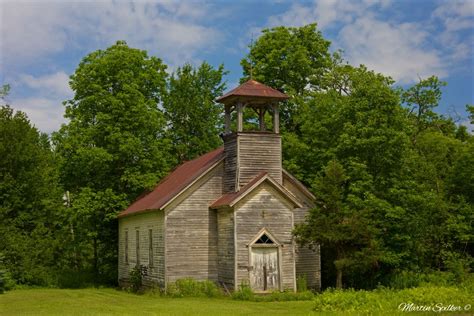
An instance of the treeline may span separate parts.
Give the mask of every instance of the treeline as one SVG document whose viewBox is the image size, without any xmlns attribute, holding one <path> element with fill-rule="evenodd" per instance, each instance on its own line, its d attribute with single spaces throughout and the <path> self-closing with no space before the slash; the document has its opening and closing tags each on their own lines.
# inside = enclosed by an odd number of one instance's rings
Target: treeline
<svg viewBox="0 0 474 316">
<path fill-rule="evenodd" d="M 329 53 L 330 44 L 312 24 L 299 28 L 279 27 L 265 30 L 242 61 L 244 71 L 243 82 L 250 77 L 287 93 L 292 97 L 283 106 L 281 117 L 283 141 L 284 166 L 310 188 L 318 200 L 305 225 L 298 227 L 294 233 L 299 242 L 322 246 L 323 286 L 373 287 L 379 283 L 390 284 L 397 275 L 446 270 L 461 279 L 472 269 L 474 196 L 474 137 L 452 119 L 435 113 L 444 83 L 435 77 L 428 78 L 407 89 L 396 88 L 391 78 L 346 63 L 339 53 Z M 0 281 L 6 288 L 14 283 L 49 286 L 78 286 L 90 283 L 115 284 L 117 271 L 117 214 L 145 190 L 149 189 L 175 166 L 219 146 L 223 109 L 213 101 L 225 90 L 223 65 L 215 68 L 204 62 L 197 67 L 186 64 L 168 76 L 164 62 L 140 50 L 128 47 L 125 42 L 118 42 L 107 49 L 94 52 L 84 58 L 69 81 L 75 97 L 64 102 L 67 123 L 49 137 L 32 126 L 25 115 L 4 105 L 0 113 Z M 474 107 L 467 106 L 473 120 Z"/>
</svg>

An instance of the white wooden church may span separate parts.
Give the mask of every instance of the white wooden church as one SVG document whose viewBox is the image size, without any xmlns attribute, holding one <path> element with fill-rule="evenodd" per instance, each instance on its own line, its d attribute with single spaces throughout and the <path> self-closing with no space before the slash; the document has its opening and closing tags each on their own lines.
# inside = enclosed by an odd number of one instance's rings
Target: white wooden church
<svg viewBox="0 0 474 316">
<path fill-rule="evenodd" d="M 184 278 L 213 281 L 229 289 L 237 289 L 242 284 L 250 285 L 254 291 L 296 290 L 297 276 L 306 277 L 309 287 L 320 289 L 320 258 L 319 249 L 313 250 L 296 245 L 292 232 L 295 224 L 302 222 L 308 210 L 313 205 L 314 197 L 298 180 L 282 168 L 281 137 L 279 133 L 279 102 L 289 98 L 284 94 L 254 80 L 250 80 L 216 100 L 225 105 L 225 121 L 224 146 L 179 166 L 158 184 L 153 191 L 144 194 L 119 215 L 119 283 L 127 284 L 129 273 L 136 265 L 143 266 L 146 273 L 143 279 L 145 285 L 156 284 L 163 287 L 168 283 Z M 259 116 L 259 131 L 244 131 L 243 108 L 252 108 Z M 265 113 L 272 114 L 271 129 L 265 126 Z"/>
</svg>

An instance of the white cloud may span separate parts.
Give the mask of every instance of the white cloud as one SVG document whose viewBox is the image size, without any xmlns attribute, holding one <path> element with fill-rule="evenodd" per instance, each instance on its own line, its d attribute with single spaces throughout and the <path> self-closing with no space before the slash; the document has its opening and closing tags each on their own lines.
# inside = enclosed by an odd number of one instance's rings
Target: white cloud
<svg viewBox="0 0 474 316">
<path fill-rule="evenodd" d="M 409 23 L 393 24 L 378 20 L 373 17 L 367 16 L 358 18 L 353 24 L 347 25 L 340 30 L 338 41 L 344 47 L 347 58 L 354 64 L 364 64 L 370 69 L 389 75 L 401 83 L 408 83 L 415 82 L 419 76 L 426 77 L 434 74 L 443 77 L 447 75 L 446 67 L 436 50 L 426 48 L 426 42 L 429 36 L 427 32 L 423 30 L 415 23 Z"/>
<path fill-rule="evenodd" d="M 14 109 L 25 112 L 30 120 L 40 131 L 48 133 L 58 130 L 61 124 L 66 122 L 66 120 L 63 116 L 63 107 L 61 102 L 49 98 L 39 97 L 33 97 L 29 98 L 21 98 L 12 100 L 11 104 Z"/>
<path fill-rule="evenodd" d="M 172 63 L 187 61 L 192 61 L 198 50 L 211 47 L 222 38 L 220 31 L 204 25 L 210 14 L 210 6 L 196 2 L 151 1 L 129 2 L 105 0 L 97 2 L 43 2 L 39 3 L 15 2 L 2 2 L 2 18 L 0 24 L 2 37 L 0 49 L 5 65 L 15 64 L 24 66 L 36 62 L 43 57 L 62 52 L 70 45 L 92 49 L 107 46 L 118 40 L 126 40 L 130 45 L 146 49 Z"/>
<path fill-rule="evenodd" d="M 333 30 L 336 34 L 333 43 L 333 48 L 344 50 L 346 59 L 355 65 L 364 64 L 369 68 L 390 76 L 401 83 L 411 83 L 416 81 L 419 76 L 423 77 L 435 74 L 443 78 L 454 70 L 456 64 L 472 55 L 472 44 L 464 42 L 454 34 L 454 30 L 468 28 L 472 29 L 474 25 L 472 19 L 474 1 L 467 1 L 447 2 L 436 9 L 433 13 L 433 18 L 425 21 L 409 22 L 400 22 L 399 17 L 395 12 L 386 13 L 391 4 L 391 0 L 366 0 L 356 1 L 334 0 L 319 0 L 309 5 L 295 4 L 291 6 L 289 10 L 282 14 L 270 17 L 268 21 L 268 26 L 282 25 L 297 26 L 317 22 L 319 29 L 326 31 Z M 435 28 L 434 19 L 443 19 L 445 32 Z"/>
<path fill-rule="evenodd" d="M 198 52 L 215 48 L 217 42 L 222 39 L 221 31 L 205 25 L 212 13 L 209 5 L 197 2 L 155 1 L 145 1 L 131 2 L 107 0 L 79 2 L 43 1 L 0 1 L 0 73 L 4 81 L 14 84 L 14 93 L 24 96 L 16 98 L 10 97 L 12 106 L 26 112 L 40 130 L 50 132 L 58 128 L 63 119 L 64 110 L 61 103 L 72 96 L 68 83 L 68 75 L 63 71 L 38 76 L 29 73 L 31 65 L 42 64 L 42 69 L 57 69 L 57 60 L 63 57 L 61 53 L 72 51 L 71 49 L 91 51 L 109 46 L 119 40 L 126 40 L 130 46 L 146 50 L 152 55 L 156 55 L 164 60 L 172 69 L 186 62 L 196 62 Z M 31 92 L 25 97 L 26 88 Z"/>
<path fill-rule="evenodd" d="M 338 23 L 347 24 L 353 22 L 356 17 L 365 15 L 369 9 L 376 7 L 385 8 L 390 4 L 391 0 L 365 0 L 357 1 L 335 0 L 314 0 L 313 4 L 307 6 L 297 3 L 291 6 L 287 12 L 269 18 L 269 25 L 272 26 L 280 25 L 295 26 L 300 26 L 316 22 L 318 23 L 318 27 L 323 30 L 331 27 Z"/>
<path fill-rule="evenodd" d="M 50 95 L 67 98 L 72 96 L 72 91 L 69 85 L 69 76 L 65 72 L 61 71 L 52 74 L 36 77 L 26 74 L 20 75 L 20 82 L 24 84 L 28 87 L 37 90 L 37 93 Z"/>
<path fill-rule="evenodd" d="M 34 3 L 12 2 L 1 2 L 0 43 L 0 49 L 2 64 L 2 68 L 8 65 L 13 66 L 17 63 L 30 63 L 35 62 L 37 57 L 53 54 L 62 51 L 67 44 L 67 31 L 68 19 L 64 5 L 47 3 Z"/>
</svg>

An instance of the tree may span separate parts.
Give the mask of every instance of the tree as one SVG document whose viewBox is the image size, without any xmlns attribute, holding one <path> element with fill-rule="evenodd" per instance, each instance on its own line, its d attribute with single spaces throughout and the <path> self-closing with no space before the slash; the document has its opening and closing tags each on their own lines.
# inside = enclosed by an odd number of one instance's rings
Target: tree
<svg viewBox="0 0 474 316">
<path fill-rule="evenodd" d="M 117 222 L 111 219 L 120 210 L 145 190 L 151 188 L 172 166 L 173 160 L 170 154 L 170 142 L 165 136 L 165 118 L 159 107 L 166 90 L 166 67 L 158 57 L 148 57 L 147 52 L 128 47 L 125 42 L 120 41 L 105 50 L 98 50 L 85 57 L 71 77 L 70 84 L 75 94 L 73 98 L 65 102 L 66 110 L 65 117 L 71 121 L 61 127 L 60 132 L 54 134 L 55 147 L 61 158 L 61 179 L 65 189 L 71 192 L 72 210 L 94 220 L 86 220 L 73 216 L 73 228 L 78 236 L 82 236 L 83 240 L 77 240 L 78 245 L 82 245 L 82 251 L 87 253 L 84 267 L 90 266 L 94 268 L 95 273 L 114 282 L 116 269 L 107 269 L 114 274 L 104 275 L 97 262 L 106 262 L 116 266 Z M 97 220 L 105 217 L 109 220 Z"/>
<path fill-rule="evenodd" d="M 329 49 L 330 42 L 325 40 L 315 24 L 311 24 L 301 27 L 278 27 L 263 30 L 261 35 L 256 42 L 250 45 L 250 52 L 241 62 L 245 76 L 240 81 L 246 81 L 251 77 L 261 82 L 290 95 L 292 99 L 283 105 L 281 114 L 282 128 L 289 131 L 298 130 L 292 116 L 298 111 L 300 104 L 308 93 L 321 88 L 322 78 L 331 60 Z"/>
<path fill-rule="evenodd" d="M 61 192 L 58 182 L 58 175 L 55 158 L 49 144 L 47 135 L 39 133 L 37 129 L 31 125 L 25 113 L 18 111 L 14 111 L 10 106 L 1 106 L 0 111 L 0 178 L 0 256 L 4 256 L 3 263 L 15 281 L 22 284 L 50 285 L 55 281 L 57 265 L 56 256 L 60 251 L 63 235 L 61 213 L 63 209 L 60 203 Z"/>
<path fill-rule="evenodd" d="M 439 80 L 437 76 L 432 76 L 426 79 L 419 79 L 419 82 L 401 93 L 402 101 L 410 108 L 410 114 L 414 113 L 415 125 L 415 129 L 412 138 L 415 143 L 419 133 L 425 129 L 438 118 L 437 114 L 432 110 L 438 106 L 442 94 L 441 87 L 446 86 L 446 82 Z"/>
<path fill-rule="evenodd" d="M 223 112 L 223 107 L 217 104 L 214 100 L 223 93 L 226 84 L 222 82 L 222 77 L 226 73 L 222 64 L 216 69 L 204 62 L 196 70 L 192 65 L 188 64 L 178 68 L 170 77 L 168 85 L 168 92 L 164 100 L 163 105 L 168 125 L 168 136 L 172 141 L 174 154 L 178 158 L 179 162 L 192 159 L 199 155 L 203 154 L 219 146 L 221 141 L 218 135 L 221 125 L 221 116 Z"/>
<path fill-rule="evenodd" d="M 306 222 L 297 226 L 294 232 L 298 242 L 312 245 L 319 244 L 334 249 L 335 253 L 334 265 L 336 270 L 336 288 L 343 288 L 343 272 L 352 269 L 360 269 L 364 270 L 366 266 L 378 261 L 381 252 L 378 248 L 379 243 L 376 238 L 377 230 L 374 222 L 370 220 L 372 211 L 369 201 L 374 198 L 363 200 L 358 197 L 357 189 L 362 185 L 361 180 L 351 181 L 347 175 L 343 167 L 339 162 L 331 160 L 324 169 L 323 175 L 317 178 L 313 186 L 314 191 L 318 193 L 318 200 L 315 207 L 310 212 Z"/>
</svg>

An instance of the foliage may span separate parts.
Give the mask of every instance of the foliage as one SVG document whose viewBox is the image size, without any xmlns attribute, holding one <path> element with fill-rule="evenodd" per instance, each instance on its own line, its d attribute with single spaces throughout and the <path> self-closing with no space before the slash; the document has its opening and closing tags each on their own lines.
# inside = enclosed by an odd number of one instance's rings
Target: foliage
<svg viewBox="0 0 474 316">
<path fill-rule="evenodd" d="M 64 233 L 62 213 L 63 209 L 60 203 L 61 191 L 58 184 L 58 175 L 55 167 L 56 159 L 50 147 L 47 135 L 39 133 L 37 129 L 31 125 L 27 117 L 23 112 L 15 111 L 8 106 L 1 106 L 0 111 L 0 174 L 0 251 L 4 256 L 4 265 L 13 279 L 20 284 L 52 285 L 55 281 L 54 269 L 57 265 L 56 258 L 61 251 Z"/>
<path fill-rule="evenodd" d="M 222 82 L 222 78 L 226 73 L 222 64 L 216 70 L 204 61 L 197 69 L 188 63 L 178 68 L 170 77 L 168 83 L 168 90 L 163 102 L 163 106 L 168 125 L 168 131 L 167 136 L 171 139 L 173 147 L 173 155 L 178 158 L 179 162 L 192 159 L 200 155 L 208 152 L 220 145 L 219 131 L 221 128 L 221 118 L 223 111 L 222 106 L 213 101 L 223 93 L 226 84 Z"/>
<path fill-rule="evenodd" d="M 335 53 L 321 80 L 324 89 L 309 93 L 294 118 L 298 126 L 298 131 L 283 131 L 283 166 L 312 188 L 318 200 L 306 224 L 294 231 L 301 242 L 311 244 L 322 243 L 323 270 L 332 275 L 333 280 L 324 280 L 324 286 L 333 286 L 337 283 L 355 287 L 372 288 L 380 282 L 386 282 L 383 277 L 401 270 L 427 271 L 432 270 L 457 270 L 461 280 L 472 267 L 471 253 L 473 245 L 472 224 L 473 219 L 471 177 L 472 137 L 457 127 L 451 119 L 435 114 L 434 110 L 439 100 L 443 83 L 435 77 L 427 79 L 404 91 L 392 87 L 393 81 L 362 66 L 356 68 L 343 62 L 339 55 Z M 325 183 L 324 178 L 329 179 L 328 168 L 339 165 L 344 177 L 336 181 L 336 186 Z M 337 271 L 346 270 L 343 282 L 338 282 Z M 416 115 L 402 104 L 401 99 L 413 109 L 420 109 Z M 344 253 L 343 259 L 337 254 Z"/>
<path fill-rule="evenodd" d="M 70 85 L 75 94 L 74 98 L 65 102 L 66 110 L 65 117 L 71 121 L 62 127 L 55 137 L 56 148 L 63 158 L 61 167 L 63 184 L 73 193 L 85 187 L 100 191 L 110 189 L 119 194 L 125 193 L 129 199 L 133 199 L 144 190 L 153 186 L 170 168 L 169 143 L 163 136 L 165 125 L 165 118 L 157 105 L 163 100 L 166 87 L 166 67 L 159 58 L 148 56 L 146 52 L 128 47 L 125 42 L 119 42 L 105 50 L 99 50 L 90 54 L 83 59 L 71 78 Z"/>
<path fill-rule="evenodd" d="M 381 288 L 371 291 L 349 289 L 347 290 L 334 290 L 330 289 L 315 297 L 315 305 L 314 310 L 318 312 L 346 312 L 369 313 L 385 313 L 392 314 L 398 312 L 403 312 L 403 307 L 412 303 L 418 306 L 425 306 L 438 309 L 452 305 L 461 307 L 463 312 L 465 306 L 470 303 L 473 292 L 467 288 L 462 288 L 438 286 L 429 285 L 415 288 L 400 290 L 392 290 L 385 288 Z"/>
<path fill-rule="evenodd" d="M 164 116 L 159 107 L 166 90 L 166 67 L 159 58 L 148 56 L 146 52 L 128 47 L 125 42 L 118 42 L 105 50 L 98 50 L 85 57 L 71 77 L 70 84 L 75 94 L 73 98 L 65 102 L 66 110 L 65 117 L 69 119 L 69 123 L 61 127 L 60 131 L 54 134 L 55 151 L 61 156 L 60 167 L 62 184 L 70 193 L 70 206 L 67 213 L 71 232 L 64 264 L 69 264 L 79 271 L 94 270 L 98 282 L 115 283 L 117 279 L 117 212 L 124 209 L 129 203 L 145 190 L 151 188 L 170 168 L 174 161 L 170 152 L 170 141 L 164 136 L 166 124 Z"/>
<path fill-rule="evenodd" d="M 307 281 L 307 275 L 305 274 L 303 275 L 301 275 L 297 276 L 296 282 L 297 286 L 297 291 L 300 292 L 304 292 L 308 290 Z"/>
<path fill-rule="evenodd" d="M 130 271 L 129 275 L 129 279 L 131 284 L 131 288 L 133 292 L 137 293 L 142 287 L 143 283 L 143 271 L 141 266 L 136 266 Z"/>
<path fill-rule="evenodd" d="M 281 26 L 270 29 L 264 29 L 256 42 L 250 45 L 250 52 L 241 62 L 245 76 L 240 81 L 245 81 L 251 77 L 256 80 L 284 92 L 293 98 L 282 106 L 281 117 L 281 123 L 282 129 L 292 131 L 297 129 L 297 124 L 294 120 L 294 116 L 298 111 L 301 103 L 309 92 L 319 89 L 322 83 L 322 78 L 326 68 L 329 64 L 330 60 L 329 46 L 330 42 L 323 38 L 321 32 L 317 30 L 316 24 L 311 24 L 301 27 L 285 27 Z"/>
<path fill-rule="evenodd" d="M 12 278 L 7 268 L 4 263 L 4 255 L 0 253 L 0 294 L 1 294 L 13 288 L 15 284 L 14 280 Z"/>
<path fill-rule="evenodd" d="M 233 299 L 240 300 L 248 301 L 252 300 L 255 296 L 249 284 L 247 283 L 242 283 L 236 291 L 233 291 L 231 295 Z"/>
<path fill-rule="evenodd" d="M 302 301 L 311 300 L 314 298 L 314 294 L 310 291 L 301 287 L 298 288 L 298 293 L 290 290 L 280 291 L 275 291 L 270 293 L 264 294 L 258 294 L 254 293 L 248 283 L 243 282 L 236 291 L 232 292 L 231 297 L 235 300 L 246 301 L 263 302 L 286 301 Z M 303 283 L 306 287 L 306 279 L 301 277 L 298 282 Z M 300 281 L 304 279 L 304 282 Z"/>
<path fill-rule="evenodd" d="M 206 280 L 207 281 L 198 281 L 191 278 L 187 278 L 183 279 L 180 279 L 175 282 L 168 284 L 166 290 L 166 296 L 173 297 L 218 297 L 222 296 L 221 290 L 217 286 L 214 282 Z"/>
<path fill-rule="evenodd" d="M 206 315 L 275 315 L 309 315 L 314 304 L 312 301 L 270 302 L 265 303 L 233 300 L 226 297 L 219 298 L 193 297 L 184 298 L 158 297 L 154 295 L 137 295 L 110 288 L 91 288 L 76 290 L 40 289 L 27 289 L 10 291 L 0 296 L 0 304 L 3 315 L 36 315 L 41 316 L 66 315 L 134 315 L 138 313 L 150 315 L 181 315 L 185 316 Z"/>
</svg>

